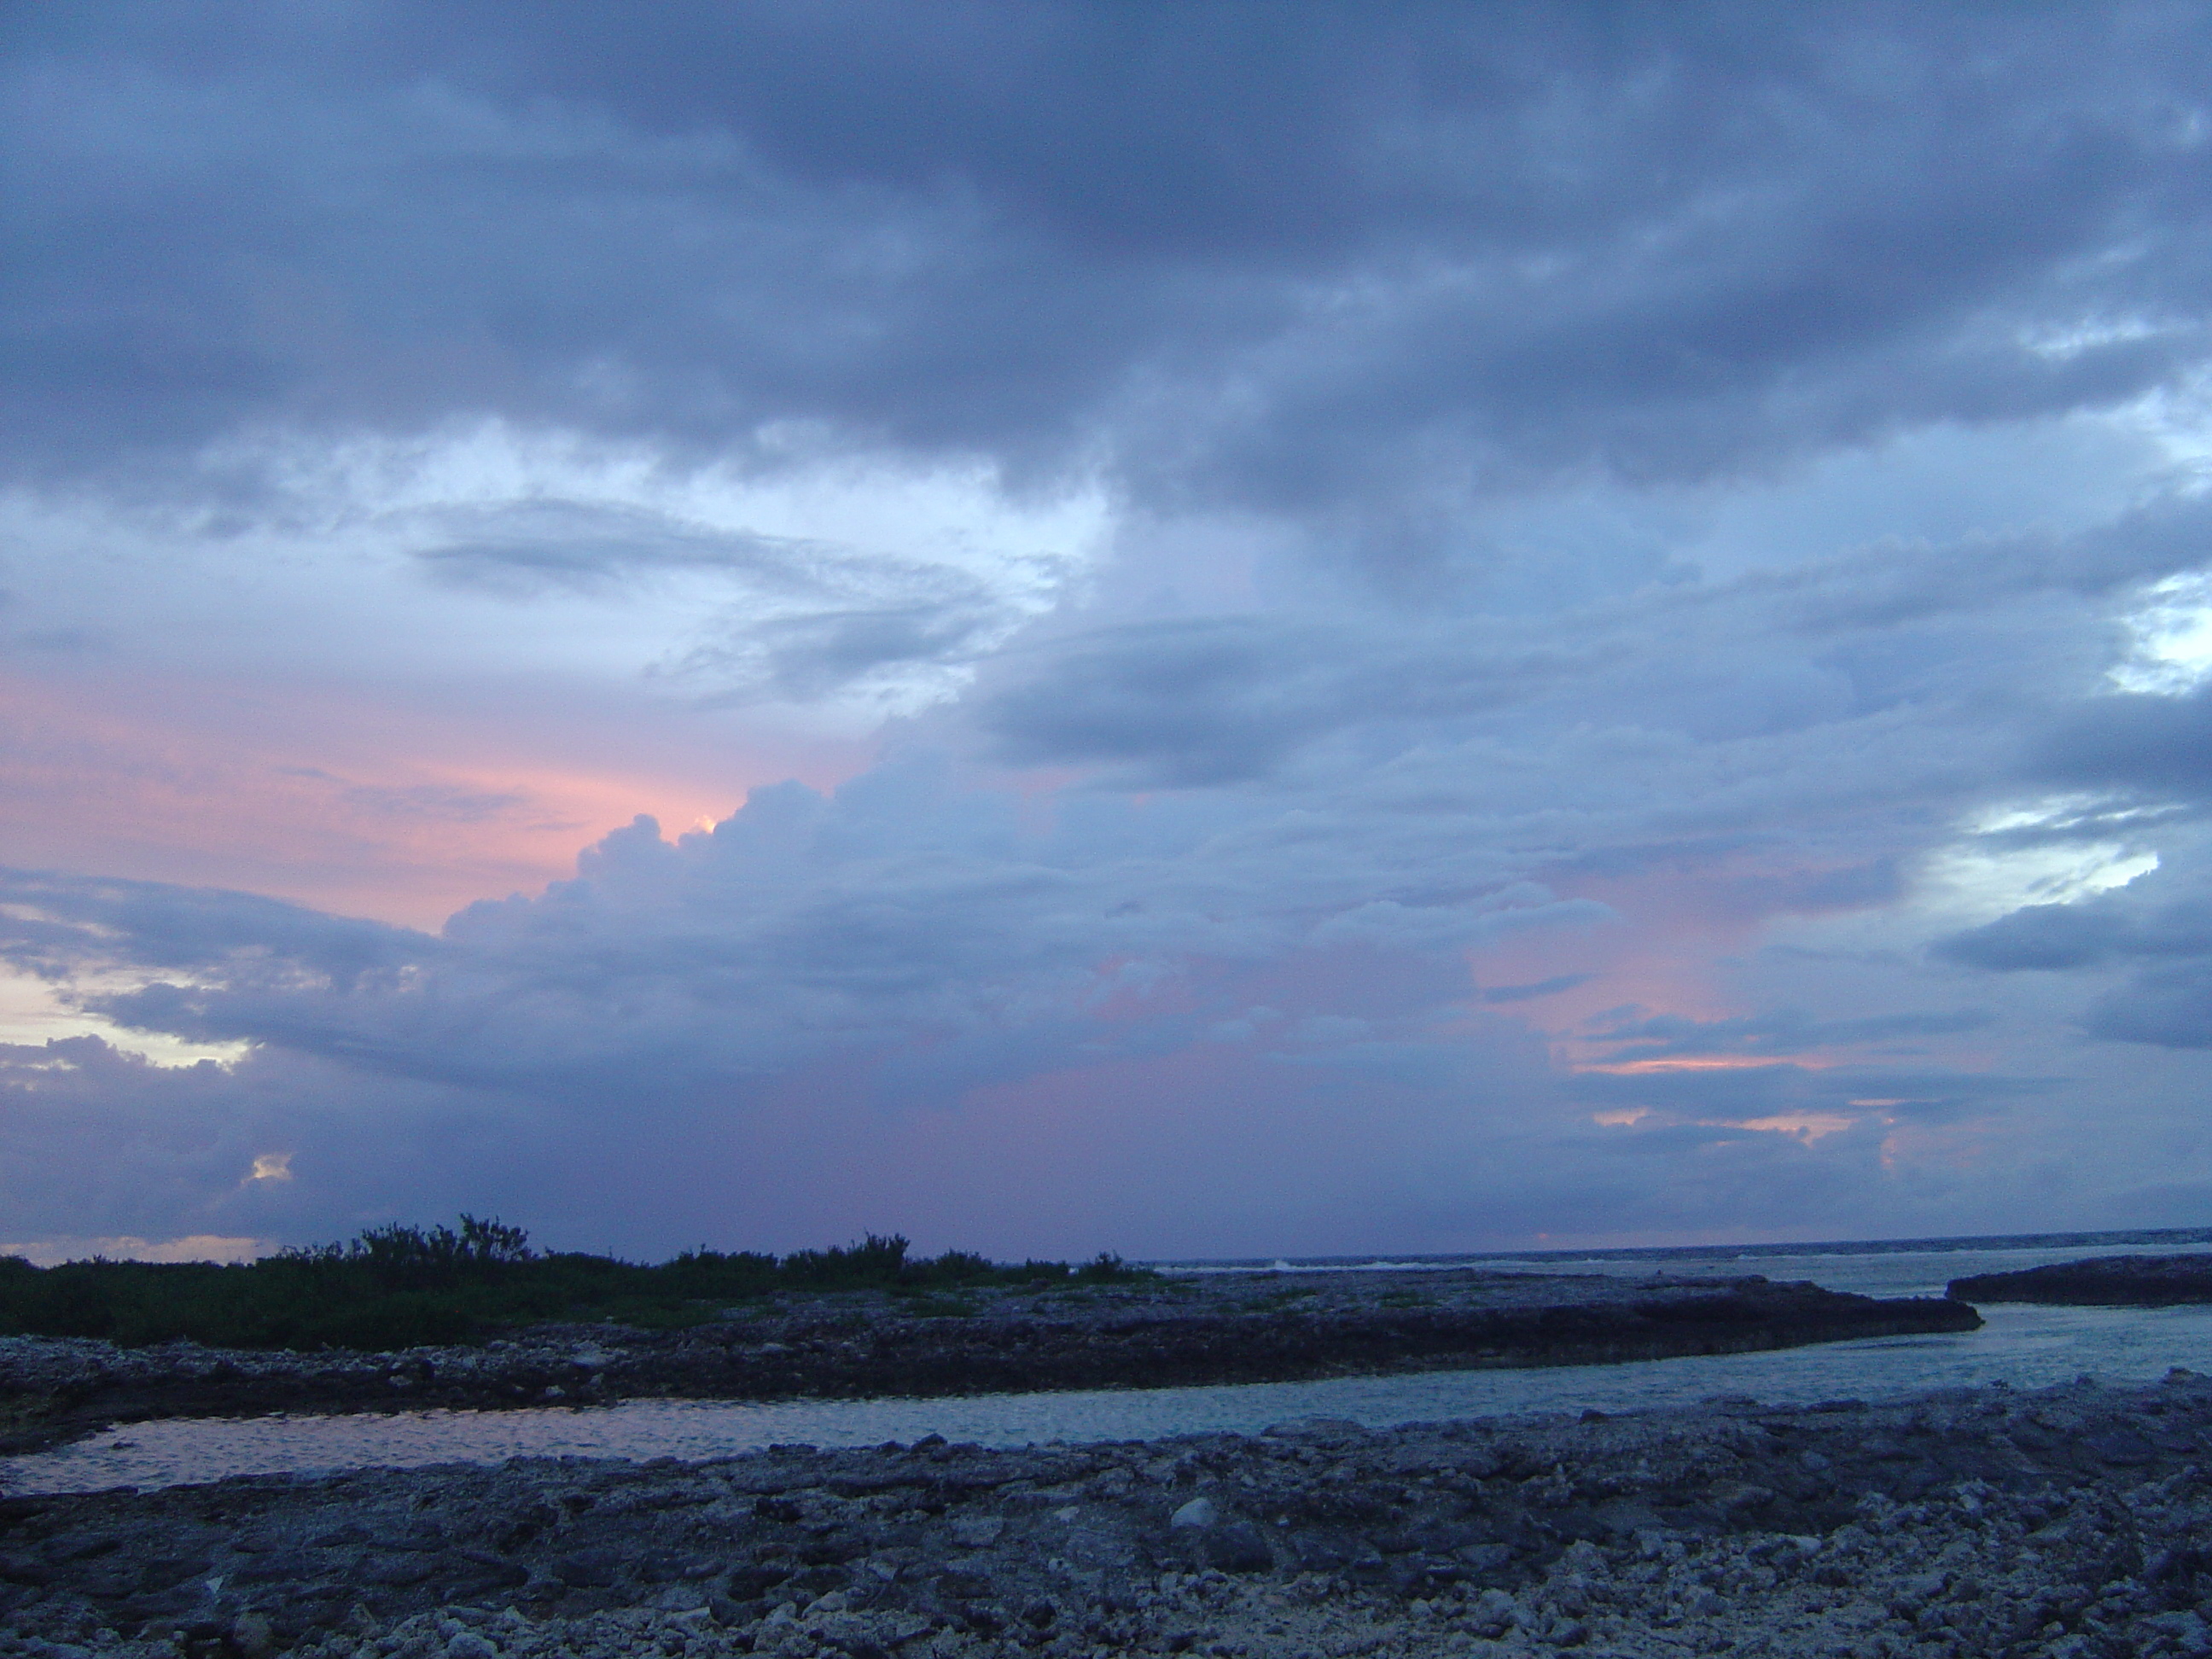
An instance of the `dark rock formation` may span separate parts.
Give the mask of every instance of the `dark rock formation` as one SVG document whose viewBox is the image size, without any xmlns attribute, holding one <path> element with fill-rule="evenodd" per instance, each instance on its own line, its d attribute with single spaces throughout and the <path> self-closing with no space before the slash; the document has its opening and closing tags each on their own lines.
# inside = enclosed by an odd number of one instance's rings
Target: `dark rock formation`
<svg viewBox="0 0 2212 1659">
<path fill-rule="evenodd" d="M 1950 1280 L 1947 1295 L 1960 1301 L 2118 1306 L 2160 1306 L 2212 1302 L 2212 1254 L 2112 1256 Z"/>
<path fill-rule="evenodd" d="M 1283 1381 L 1411 1370 L 1605 1363 L 1781 1348 L 1824 1341 L 1975 1328 L 1981 1321 L 1969 1306 L 1940 1298 L 1882 1300 L 1759 1278 L 1668 1280 L 1444 1272 L 1396 1274 L 1244 1274 L 1110 1291 L 1012 1293 L 958 1302 L 950 1315 L 875 1295 L 787 1301 L 767 1310 L 677 1332 L 645 1332 L 610 1326 L 544 1327 L 512 1343 L 381 1354 L 217 1352 L 185 1345 L 139 1351 L 52 1339 L 0 1339 L 0 1450 L 22 1450 L 112 1423 L 157 1417 L 604 1402 L 638 1396 L 739 1399 L 902 1396 Z"/>
<path fill-rule="evenodd" d="M 799 1446 L 700 1463 L 521 1460 L 502 1466 L 240 1478 L 203 1486 L 0 1500 L 0 1655 L 105 1652 L 113 1659 L 237 1659 L 297 1650 L 317 1659 L 517 1659 L 770 1652 L 798 1659 L 1143 1653 L 1464 1655 L 1477 1652 L 2063 1655 L 2077 1659 L 2205 1653 L 2212 1639 L 2199 1611 L 2212 1601 L 2212 1382 L 2179 1372 L 2150 1389 L 1959 1391 L 1873 1407 L 1850 1401 L 1786 1410 L 1742 1401 L 1612 1419 L 1519 1418 L 1370 1431 L 1313 1420 L 1262 1434 L 1001 1451 L 935 1442 L 823 1454 Z"/>
</svg>

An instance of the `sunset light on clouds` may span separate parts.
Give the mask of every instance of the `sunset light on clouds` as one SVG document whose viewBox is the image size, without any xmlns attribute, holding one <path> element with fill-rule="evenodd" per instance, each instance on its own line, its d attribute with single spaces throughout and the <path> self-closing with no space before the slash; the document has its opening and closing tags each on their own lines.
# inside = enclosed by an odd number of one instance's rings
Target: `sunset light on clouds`
<svg viewBox="0 0 2212 1659">
<path fill-rule="evenodd" d="M 528 30 L 498 7 L 18 8 L 0 27 L 0 1250 L 234 1255 L 393 1220 L 495 1212 L 550 1245 L 793 1249 L 880 1231 L 1003 1255 L 1241 1255 L 1947 1234 L 2212 1223 L 2212 25 L 2186 5 L 2027 9 L 549 5 Z"/>
</svg>

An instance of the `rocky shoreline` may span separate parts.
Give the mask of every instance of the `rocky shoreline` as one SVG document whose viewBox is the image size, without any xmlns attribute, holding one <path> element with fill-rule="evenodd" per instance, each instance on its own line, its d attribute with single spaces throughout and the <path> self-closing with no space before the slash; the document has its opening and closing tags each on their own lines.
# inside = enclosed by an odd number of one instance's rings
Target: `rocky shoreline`
<svg viewBox="0 0 2212 1659">
<path fill-rule="evenodd" d="M 1411 1370 L 1620 1362 L 1976 1328 L 1980 1317 L 1964 1303 L 1938 1298 L 1882 1300 L 1759 1278 L 1637 1279 L 1456 1271 L 1393 1273 L 1246 1273 L 1116 1286 L 991 1291 L 920 1298 L 869 1294 L 784 1297 L 708 1324 L 657 1333 L 609 1325 L 543 1327 L 485 1347 L 421 1348 L 391 1353 L 217 1351 L 187 1344 L 122 1350 L 103 1342 L 22 1337 L 0 1339 L 0 1453 L 34 1449 L 113 1423 L 167 1417 L 449 1407 L 477 1409 L 651 1397 L 713 1399 L 853 1398 L 1290 1381 Z"/>
<path fill-rule="evenodd" d="M 520 1460 L 501 1466 L 237 1478 L 204 1486 L 0 1499 L 0 1656 L 45 1659 L 636 1659 L 763 1653 L 790 1659 L 969 1659 L 1188 1653 L 1219 1659 L 1517 1655 L 2035 1656 L 2037 1659 L 2152 1659 L 2212 1651 L 2201 1609 L 2212 1602 L 2212 1380 L 2179 1371 L 2150 1388 L 1962 1390 L 1871 1407 L 1849 1400 L 1788 1410 L 1736 1399 L 1637 1416 L 1492 1419 L 1367 1431 L 1349 1422 L 1306 1421 L 1260 1434 L 1000 1451 L 935 1441 L 829 1453 L 796 1446 L 698 1463 Z"/>
<path fill-rule="evenodd" d="M 2168 1306 L 2212 1302 L 2212 1253 L 2094 1258 L 2015 1271 L 1963 1278 L 1950 1281 L 1947 1294 L 1958 1300 L 2071 1305 Z"/>
</svg>

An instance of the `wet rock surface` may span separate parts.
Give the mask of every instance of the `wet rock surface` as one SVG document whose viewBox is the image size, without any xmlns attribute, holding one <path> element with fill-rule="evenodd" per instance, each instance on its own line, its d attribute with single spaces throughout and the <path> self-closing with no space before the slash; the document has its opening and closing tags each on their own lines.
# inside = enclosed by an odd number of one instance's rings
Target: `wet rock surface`
<svg viewBox="0 0 2212 1659">
<path fill-rule="evenodd" d="M 2212 1253 L 2119 1256 L 2090 1259 L 2006 1273 L 1966 1277 L 1950 1281 L 1947 1294 L 1958 1300 L 2081 1305 L 2160 1306 L 2212 1302 Z"/>
<path fill-rule="evenodd" d="M 1870 1407 L 1851 1401 L 1788 1410 L 1740 1401 L 1628 1417 L 1490 1419 L 1372 1431 L 1314 1420 L 1261 1434 L 1001 1451 L 934 1443 L 821 1454 L 797 1446 L 702 1463 L 522 1460 L 504 1466 L 237 1479 L 203 1486 L 0 1501 L 0 1655 L 442 1659 L 766 1653 L 802 1659 L 1181 1652 L 1223 1656 L 1512 1654 L 2030 1655 L 2083 1659 L 2212 1653 L 2203 1609 L 2212 1601 L 2212 1381 L 2180 1372 L 2149 1389 L 1960 1391 Z"/>
<path fill-rule="evenodd" d="M 1942 1297 L 1883 1300 L 1762 1279 L 1624 1279 L 1459 1271 L 1398 1273 L 1249 1273 L 1098 1289 L 1026 1290 L 931 1297 L 791 1297 L 689 1329 L 652 1333 L 608 1325 L 541 1327 L 484 1347 L 418 1348 L 393 1353 L 219 1351 L 187 1344 L 132 1350 L 94 1341 L 26 1337 L 0 1338 L 0 1452 L 27 1450 L 117 1422 L 167 1417 L 606 1402 L 642 1396 L 734 1399 L 918 1395 L 1285 1381 L 1417 1370 L 1616 1362 L 1976 1328 L 1972 1309 Z"/>
</svg>

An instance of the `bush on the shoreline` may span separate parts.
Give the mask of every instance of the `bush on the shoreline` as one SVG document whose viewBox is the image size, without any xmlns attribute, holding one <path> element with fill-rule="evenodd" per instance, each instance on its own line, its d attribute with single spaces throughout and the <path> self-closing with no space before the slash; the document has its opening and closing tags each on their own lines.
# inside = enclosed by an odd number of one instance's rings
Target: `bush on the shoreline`
<svg viewBox="0 0 2212 1659">
<path fill-rule="evenodd" d="M 524 1230 L 463 1215 L 459 1230 L 393 1225 L 368 1230 L 350 1242 L 295 1249 L 247 1264 L 153 1263 L 95 1259 L 41 1268 L 19 1257 L 0 1258 L 0 1334 L 99 1337 L 131 1346 L 184 1339 L 214 1346 L 308 1350 L 327 1347 L 371 1349 L 485 1341 L 506 1330 L 550 1321 L 612 1321 L 651 1328 L 673 1328 L 713 1319 L 734 1304 L 784 1291 L 880 1291 L 926 1301 L 964 1286 L 1113 1283 L 1152 1275 L 1107 1253 L 1080 1267 L 1040 1260 L 1006 1266 L 963 1250 L 913 1259 L 904 1237 L 868 1235 L 861 1243 L 787 1255 L 697 1249 L 650 1267 L 603 1255 L 532 1250 Z"/>
</svg>

